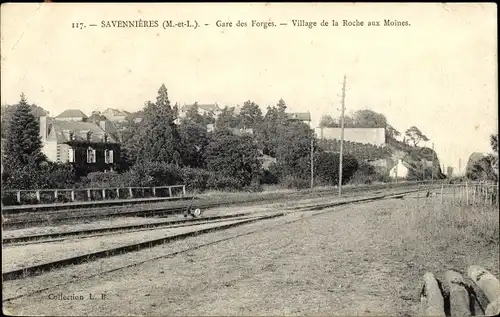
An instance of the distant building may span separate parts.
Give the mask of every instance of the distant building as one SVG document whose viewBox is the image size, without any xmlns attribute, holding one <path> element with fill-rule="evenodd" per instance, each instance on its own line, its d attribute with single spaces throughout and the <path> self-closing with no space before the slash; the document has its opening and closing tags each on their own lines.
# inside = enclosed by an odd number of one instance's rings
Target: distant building
<svg viewBox="0 0 500 317">
<path fill-rule="evenodd" d="M 229 128 L 229 129 L 234 135 L 238 135 L 239 136 L 247 134 L 252 135 L 254 132 L 252 128 Z"/>
<path fill-rule="evenodd" d="M 109 108 L 104 111 L 101 114 L 107 118 L 109 120 L 113 122 L 123 122 L 127 121 L 127 117 L 131 114 L 129 112 L 117 109 Z"/>
<path fill-rule="evenodd" d="M 218 106 L 217 102 L 213 104 L 197 104 L 198 112 L 201 115 L 207 114 L 211 114 L 215 117 L 217 117 L 222 111 L 222 109 Z M 179 113 L 179 117 L 182 118 L 186 117 L 187 113 L 191 108 L 195 106 L 195 104 L 187 105 L 185 104 L 180 108 Z"/>
<path fill-rule="evenodd" d="M 287 119 L 292 121 L 296 120 L 297 121 L 301 121 L 305 123 L 310 123 L 311 121 L 311 116 L 309 112 L 304 112 L 306 113 L 286 113 L 287 117 Z"/>
<path fill-rule="evenodd" d="M 402 160 L 403 159 L 398 159 L 398 161 L 395 166 L 391 168 L 389 175 L 391 178 L 396 179 L 404 179 L 408 177 L 409 170 L 410 168 L 407 163 Z"/>
<path fill-rule="evenodd" d="M 370 144 L 376 146 L 384 146 L 386 141 L 385 132 L 385 128 L 344 128 L 344 141 L 354 142 L 359 143 L 366 144 Z M 320 127 L 315 129 L 316 134 L 319 139 L 332 140 L 341 140 L 341 128 L 324 128 Z"/>
<path fill-rule="evenodd" d="M 113 169 L 114 164 L 118 163 L 120 144 L 116 136 L 116 129 L 108 119 L 100 120 L 99 114 L 95 113 L 89 118 L 79 110 L 67 110 L 55 118 L 50 118 L 46 116 L 40 116 L 40 134 L 43 145 L 42 151 L 50 161 L 66 163 L 67 162 L 73 163 L 77 168 L 86 172 L 101 171 Z"/>
<path fill-rule="evenodd" d="M 69 109 L 64 111 L 53 119 L 57 120 L 55 121 L 74 121 L 79 122 L 83 121 L 89 117 L 80 110 L 78 109 Z"/>
<path fill-rule="evenodd" d="M 448 178 L 452 178 L 453 176 L 453 169 L 454 171 L 453 167 L 449 166 L 447 168 L 447 176 Z"/>
</svg>

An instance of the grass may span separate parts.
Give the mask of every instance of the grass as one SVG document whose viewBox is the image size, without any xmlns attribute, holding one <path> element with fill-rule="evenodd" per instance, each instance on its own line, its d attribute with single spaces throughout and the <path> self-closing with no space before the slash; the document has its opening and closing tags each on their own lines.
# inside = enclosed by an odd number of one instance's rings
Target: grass
<svg viewBox="0 0 500 317">
<path fill-rule="evenodd" d="M 408 239 L 415 239 L 426 240 L 434 243 L 438 241 L 446 246 L 452 247 L 463 243 L 471 243 L 477 246 L 486 246 L 499 243 L 499 215 L 498 208 L 494 206 L 461 206 L 451 201 L 444 201 L 442 204 L 435 200 L 428 200 L 422 199 L 418 204 L 414 204 L 411 208 L 406 211 L 406 234 Z"/>
</svg>

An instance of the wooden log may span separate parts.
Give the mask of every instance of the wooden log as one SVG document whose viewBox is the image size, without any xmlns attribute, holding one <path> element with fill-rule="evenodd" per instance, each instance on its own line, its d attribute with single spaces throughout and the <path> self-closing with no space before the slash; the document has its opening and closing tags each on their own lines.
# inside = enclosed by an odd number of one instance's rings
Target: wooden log
<svg viewBox="0 0 500 317">
<path fill-rule="evenodd" d="M 450 312 L 451 316 L 471 316 L 470 307 L 469 293 L 465 287 L 465 283 L 464 279 L 461 274 L 455 271 L 449 270 L 444 273 L 445 280 L 448 285 L 450 293 Z"/>
<path fill-rule="evenodd" d="M 496 316 L 500 315 L 500 297 L 494 301 L 489 304 L 488 305 L 485 311 L 485 315 L 488 316 Z"/>
<path fill-rule="evenodd" d="M 483 268 L 479 266 L 474 265 L 469 267 L 468 272 L 469 277 L 479 286 L 486 296 L 490 302 L 496 302 L 500 297 L 500 284 L 499 280 L 488 271 Z"/>
<path fill-rule="evenodd" d="M 444 305 L 444 300 L 440 289 L 437 281 L 432 273 L 428 272 L 424 274 L 424 283 L 423 290 L 421 296 L 421 302 L 423 314 L 427 316 L 445 316 Z"/>
</svg>

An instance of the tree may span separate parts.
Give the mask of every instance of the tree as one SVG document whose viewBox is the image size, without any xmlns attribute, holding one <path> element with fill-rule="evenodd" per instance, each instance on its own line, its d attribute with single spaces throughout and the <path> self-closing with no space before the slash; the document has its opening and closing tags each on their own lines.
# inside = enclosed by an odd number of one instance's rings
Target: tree
<svg viewBox="0 0 500 317">
<path fill-rule="evenodd" d="M 225 107 L 221 112 L 217 118 L 216 121 L 216 125 L 217 129 L 222 129 L 233 128 L 237 126 L 238 124 L 236 117 L 234 113 L 234 107 L 230 107 L 226 106 Z"/>
<path fill-rule="evenodd" d="M 413 126 L 411 127 L 405 131 L 405 136 L 410 140 L 413 142 L 413 146 L 415 147 L 417 146 L 419 142 L 423 141 L 425 142 L 429 141 L 429 138 L 420 131 L 416 126 Z"/>
<path fill-rule="evenodd" d="M 395 139 L 397 137 L 401 135 L 402 134 L 390 125 L 387 125 L 386 130 L 386 136 L 389 138 Z"/>
<path fill-rule="evenodd" d="M 278 102 L 276 106 L 277 112 L 277 117 L 278 121 L 280 124 L 284 124 L 286 122 L 287 118 L 286 109 L 287 109 L 286 102 L 281 98 Z"/>
<path fill-rule="evenodd" d="M 46 161 L 46 158 L 42 151 L 43 146 L 40 135 L 40 126 L 39 122 L 32 113 L 30 107 L 23 92 L 19 105 L 16 108 L 10 119 L 6 135 L 6 140 L 4 157 L 5 167 L 6 171 L 12 170 L 13 171 L 22 167 L 26 167 L 31 170 L 37 170 L 42 162 Z"/>
<path fill-rule="evenodd" d="M 492 134 L 490 137 L 490 144 L 492 148 L 493 151 L 498 154 L 498 134 Z"/>
<path fill-rule="evenodd" d="M 19 105 L 20 104 L 17 104 L 13 105 L 2 105 L 0 115 L 1 113 L 1 138 L 6 138 L 7 134 L 8 127 L 10 123 L 10 120 L 12 116 L 16 110 Z M 44 109 L 34 104 L 30 104 L 32 105 L 29 105 L 31 112 L 35 117 L 38 121 L 40 116 L 47 115 L 48 113 L 49 112 Z"/>
<path fill-rule="evenodd" d="M 244 103 L 238 116 L 239 118 L 239 123 L 240 127 L 245 128 L 254 128 L 263 121 L 261 108 L 255 103 L 249 100 Z"/>
<path fill-rule="evenodd" d="M 138 160 L 157 162 L 161 162 L 172 163 L 180 152 L 180 138 L 175 122 L 174 114 L 169 101 L 166 87 L 163 83 L 158 92 L 156 103 L 148 102 L 144 109 L 144 117 L 137 130 L 137 136 L 134 141 L 134 146 Z"/>
<path fill-rule="evenodd" d="M 321 118 L 319 125 L 320 127 L 325 128 L 335 128 L 339 127 L 339 123 L 330 115 L 323 115 Z"/>
<path fill-rule="evenodd" d="M 291 121 L 284 125 L 278 126 L 277 132 L 276 134 L 278 139 L 276 152 L 278 164 L 282 167 L 283 171 L 282 170 L 283 175 L 294 175 L 301 174 L 302 170 L 300 166 L 300 162 L 301 158 L 310 155 L 311 146 L 312 132 L 308 125 L 302 122 Z"/>
<path fill-rule="evenodd" d="M 385 128 L 387 125 L 387 120 L 384 115 L 368 109 L 362 109 L 364 110 L 359 110 L 355 112 L 353 117 L 354 125 L 358 128 Z"/>
<path fill-rule="evenodd" d="M 179 131 L 181 139 L 181 153 L 182 162 L 187 166 L 195 168 L 200 168 L 204 166 L 203 155 L 205 149 L 208 144 L 208 134 L 205 126 L 190 121 L 186 121 L 179 126 Z"/>
<path fill-rule="evenodd" d="M 205 155 L 206 168 L 210 171 L 215 173 L 216 177 L 231 177 L 237 180 L 239 186 L 248 186 L 260 176 L 261 167 L 261 163 L 259 159 L 259 152 L 257 147 L 250 136 L 246 135 L 240 136 L 236 136 L 226 129 L 221 129 L 212 134 L 210 142 L 206 148 Z"/>
</svg>

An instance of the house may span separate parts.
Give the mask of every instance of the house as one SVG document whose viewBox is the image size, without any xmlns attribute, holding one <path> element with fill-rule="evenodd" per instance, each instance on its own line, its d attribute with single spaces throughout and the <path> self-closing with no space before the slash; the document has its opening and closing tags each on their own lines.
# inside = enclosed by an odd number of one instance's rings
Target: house
<svg viewBox="0 0 500 317">
<path fill-rule="evenodd" d="M 198 104 L 194 103 L 196 104 L 186 105 L 186 104 L 181 107 L 179 113 L 179 117 L 181 118 L 186 117 L 187 113 L 192 107 L 197 106 L 198 110 L 198 113 L 201 115 L 207 114 L 211 114 L 215 117 L 217 117 L 222 111 L 222 110 L 218 105 L 217 103 L 211 104 Z"/>
<path fill-rule="evenodd" d="M 123 122 L 127 121 L 127 117 L 131 114 L 129 112 L 117 109 L 109 108 L 104 111 L 100 114 L 102 115 L 112 122 Z"/>
<path fill-rule="evenodd" d="M 240 136 L 245 135 L 247 134 L 252 135 L 254 132 L 252 128 L 229 128 L 230 131 L 235 135 Z"/>
<path fill-rule="evenodd" d="M 370 144 L 376 146 L 384 146 L 386 143 L 385 128 L 344 128 L 344 141 L 354 142 L 359 143 L 366 144 Z M 341 140 L 342 128 L 326 128 L 320 127 L 315 129 L 316 134 L 319 139 L 332 140 Z"/>
<path fill-rule="evenodd" d="M 40 135 L 42 140 L 43 146 L 42 150 L 50 161 L 61 162 L 63 163 L 68 162 L 73 163 L 78 170 L 84 173 L 99 171 L 113 170 L 118 162 L 120 148 L 120 144 L 115 134 L 115 130 L 109 124 L 107 120 L 94 121 L 89 121 L 89 118 L 79 110 L 66 110 L 55 118 L 51 118 L 44 116 L 40 116 Z M 90 120 L 97 120 L 96 115 Z"/>
<path fill-rule="evenodd" d="M 306 113 L 287 113 L 287 119 L 292 121 L 296 120 L 297 121 L 301 121 L 307 123 L 311 122 L 311 116 L 309 112 L 304 112 Z"/>
<path fill-rule="evenodd" d="M 74 121 L 79 122 L 83 121 L 89 117 L 80 110 L 78 109 L 69 109 L 64 111 L 53 119 L 57 120 L 55 121 Z"/>
<path fill-rule="evenodd" d="M 408 164 L 401 159 L 398 159 L 398 160 L 397 164 L 393 167 L 391 169 L 389 173 L 389 176 L 394 179 L 404 179 L 408 177 L 408 175 L 410 168 Z"/>
</svg>

